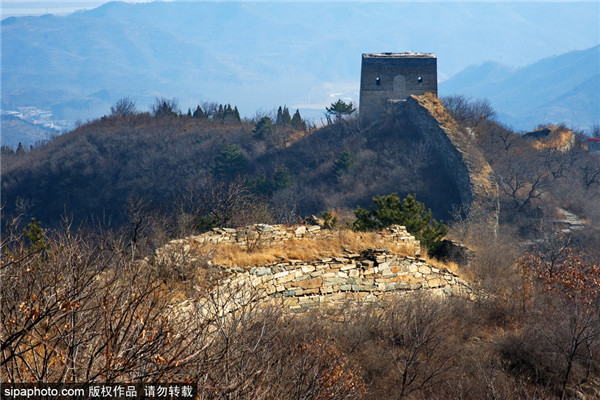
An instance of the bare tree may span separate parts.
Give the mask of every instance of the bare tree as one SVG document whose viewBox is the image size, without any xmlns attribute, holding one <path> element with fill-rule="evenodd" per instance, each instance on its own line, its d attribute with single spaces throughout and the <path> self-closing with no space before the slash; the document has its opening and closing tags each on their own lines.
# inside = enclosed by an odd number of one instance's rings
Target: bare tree
<svg viewBox="0 0 600 400">
<path fill-rule="evenodd" d="M 518 211 L 523 211 L 530 204 L 532 200 L 540 198 L 547 189 L 547 183 L 548 175 L 545 169 L 538 165 L 534 155 L 514 152 L 510 152 L 502 162 L 497 164 L 495 168 L 497 182 L 500 189 L 510 200 L 514 205 Z"/>
<path fill-rule="evenodd" d="M 176 116 L 181 112 L 179 106 L 179 101 L 175 98 L 169 99 L 162 97 L 161 98 L 157 97 L 152 105 L 150 105 L 150 111 L 155 117 Z"/>
<path fill-rule="evenodd" d="M 571 160 L 570 155 L 562 151 L 558 150 L 554 148 L 547 148 L 542 151 L 544 159 L 543 162 L 544 165 L 550 173 L 554 181 L 555 180 L 561 178 L 564 176 L 566 169 L 570 168 Z"/>
<path fill-rule="evenodd" d="M 449 96 L 442 99 L 443 104 L 457 122 L 461 124 L 466 124 L 472 126 L 476 126 L 481 122 L 487 120 L 493 120 L 497 114 L 487 99 L 480 99 L 474 100 L 462 95 L 458 95 L 456 96 Z"/>
<path fill-rule="evenodd" d="M 585 189 L 588 190 L 592 185 L 596 184 L 596 185 L 600 184 L 600 158 L 594 154 L 586 154 L 580 157 L 577 163 L 577 167 L 581 174 L 581 178 Z"/>
<path fill-rule="evenodd" d="M 537 365 L 545 369 L 544 374 L 554 383 L 562 399 L 570 397 L 569 392 L 575 389 L 580 390 L 582 384 L 588 381 L 594 373 L 599 372 L 600 364 L 596 354 L 600 349 L 600 267 L 568 248 L 561 248 L 558 256 L 547 257 L 543 254 L 530 256 L 523 261 L 538 285 L 535 301 L 529 311 L 530 314 L 525 335 L 529 335 L 523 342 L 532 345 L 531 340 L 535 340 L 538 346 L 542 346 L 543 350 L 538 347 L 532 347 L 528 352 L 538 358 Z"/>
<path fill-rule="evenodd" d="M 410 145 L 406 152 L 403 153 L 403 157 L 406 163 L 412 171 L 413 174 L 417 174 L 420 168 L 426 165 L 430 159 L 432 152 L 432 148 L 431 143 L 427 141 L 422 140 L 417 142 Z"/>
<path fill-rule="evenodd" d="M 451 326 L 442 305 L 434 300 L 425 296 L 419 296 L 411 298 L 406 298 L 389 305 L 387 311 L 379 316 L 373 332 L 383 345 L 383 351 L 380 355 L 381 361 L 388 365 L 389 373 L 386 377 L 392 391 L 381 396 L 393 396 L 400 399 L 410 397 L 415 394 L 424 395 L 435 392 L 435 387 L 443 382 L 445 373 L 451 370 L 452 366 L 451 357 L 446 351 L 447 342 L 446 337 Z"/>
<path fill-rule="evenodd" d="M 111 106 L 111 116 L 114 117 L 126 118 L 132 116 L 137 112 L 136 108 L 136 104 L 134 100 L 133 100 L 128 97 L 119 99 L 114 106 Z"/>
<path fill-rule="evenodd" d="M 162 282 L 149 274 L 145 263 L 131 262 L 119 242 L 107 243 L 98 238 L 85 237 L 68 229 L 58 232 L 43 233 L 48 243 L 43 252 L 35 253 L 15 235 L 5 241 L 1 284 L 3 299 L 0 308 L 0 328 L 3 334 L 0 344 L 0 371 L 10 382 L 94 382 L 153 381 L 175 377 L 195 359 L 194 345 L 207 326 L 201 321 L 185 316 L 173 320 L 169 294 L 162 289 Z M 182 331 L 182 325 L 190 330 Z"/>
<path fill-rule="evenodd" d="M 181 194 L 179 202 L 179 214 L 192 225 L 195 230 L 201 232 L 214 227 L 226 227 L 241 226 L 261 222 L 269 222 L 270 218 L 261 199 L 254 194 L 244 179 L 240 177 L 230 180 L 220 180 L 210 177 L 196 185 L 190 187 Z"/>
</svg>

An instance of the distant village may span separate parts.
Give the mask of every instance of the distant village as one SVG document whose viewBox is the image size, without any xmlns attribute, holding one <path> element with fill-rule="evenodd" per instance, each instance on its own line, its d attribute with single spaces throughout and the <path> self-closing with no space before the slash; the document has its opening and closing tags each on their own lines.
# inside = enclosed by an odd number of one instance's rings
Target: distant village
<svg viewBox="0 0 600 400">
<path fill-rule="evenodd" d="M 51 111 L 39 109 L 33 106 L 26 107 L 16 107 L 16 110 L 3 110 L 3 114 L 15 117 L 27 122 L 60 132 L 61 132 L 68 128 L 69 124 L 67 120 L 55 120 Z"/>
</svg>

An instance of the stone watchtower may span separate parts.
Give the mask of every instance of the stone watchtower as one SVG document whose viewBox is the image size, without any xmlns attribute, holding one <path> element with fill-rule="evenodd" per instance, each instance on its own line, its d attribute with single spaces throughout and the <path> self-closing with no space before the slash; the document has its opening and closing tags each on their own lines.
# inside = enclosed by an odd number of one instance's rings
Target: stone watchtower
<svg viewBox="0 0 600 400">
<path fill-rule="evenodd" d="M 362 63 L 359 112 L 362 126 L 366 126 L 385 115 L 390 102 L 402 101 L 411 95 L 422 95 L 429 91 L 437 96 L 437 59 L 435 55 L 430 53 L 418 53 L 407 52 L 403 53 L 375 53 L 362 55 Z"/>
</svg>

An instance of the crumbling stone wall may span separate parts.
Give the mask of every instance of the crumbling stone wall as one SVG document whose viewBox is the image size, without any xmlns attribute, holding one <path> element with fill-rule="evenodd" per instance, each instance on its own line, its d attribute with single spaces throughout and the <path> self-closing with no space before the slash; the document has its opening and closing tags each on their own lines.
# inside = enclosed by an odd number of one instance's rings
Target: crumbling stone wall
<svg viewBox="0 0 600 400">
<path fill-rule="evenodd" d="M 230 269 L 231 274 L 216 287 L 213 292 L 230 299 L 236 297 L 229 307 L 249 300 L 266 304 L 282 305 L 291 311 L 303 312 L 316 307 L 342 307 L 349 302 L 374 302 L 384 298 L 420 291 L 426 291 L 440 295 L 472 296 L 471 287 L 456 274 L 446 269 L 434 267 L 418 256 L 420 249 L 419 242 L 402 227 L 395 225 L 378 233 L 390 244 L 408 244 L 416 249 L 416 257 L 394 254 L 387 248 L 365 250 L 359 253 L 345 251 L 336 257 L 324 257 L 308 261 L 285 259 L 258 267 L 246 268 L 242 266 Z M 336 232 L 323 229 L 319 226 L 292 226 L 259 224 L 237 229 L 217 228 L 205 234 L 173 241 L 157 251 L 156 258 L 166 260 L 188 259 L 193 261 L 194 250 L 198 245 L 214 244 L 240 246 L 259 245 L 280 245 L 295 239 L 315 239 L 332 237 Z M 174 253 L 181 256 L 174 257 Z"/>
<path fill-rule="evenodd" d="M 431 95 L 410 96 L 404 101 L 390 103 L 391 109 L 391 116 L 396 124 L 409 124 L 412 129 L 403 129 L 418 137 L 425 138 L 434 150 L 435 157 L 442 160 L 445 170 L 451 177 L 457 189 L 461 204 L 465 206 L 472 212 L 483 216 L 487 219 L 486 224 L 492 229 L 497 229 L 498 217 L 498 191 L 492 169 L 481 152 L 473 142 L 472 137 L 462 131 L 458 125 L 445 109 L 439 99 Z"/>
<path fill-rule="evenodd" d="M 224 286 L 238 287 L 243 284 L 254 288 L 258 300 L 273 304 L 280 304 L 292 311 L 303 312 L 315 307 L 341 307 L 350 301 L 367 302 L 375 302 L 383 298 L 418 291 L 429 291 L 441 295 L 471 295 L 472 291 L 469 285 L 462 280 L 454 273 L 446 269 L 438 269 L 428 264 L 424 259 L 390 254 L 384 249 L 371 249 L 358 254 L 347 253 L 340 257 L 328 257 L 309 262 L 303 262 L 295 260 L 287 260 L 251 269 L 243 273 L 237 274 L 223 283 Z"/>
<path fill-rule="evenodd" d="M 215 244 L 227 244 L 241 246 L 267 246 L 280 245 L 295 239 L 325 239 L 333 237 L 335 232 L 331 230 L 323 229 L 319 225 L 301 226 L 256 224 L 240 228 L 214 228 L 209 232 L 199 235 L 171 241 L 157 252 L 157 256 L 170 249 L 181 248 L 190 249 L 192 245 Z M 405 226 L 394 225 L 378 233 L 390 243 L 405 244 L 414 248 L 416 254 L 420 254 L 420 242 L 407 232 Z"/>
</svg>

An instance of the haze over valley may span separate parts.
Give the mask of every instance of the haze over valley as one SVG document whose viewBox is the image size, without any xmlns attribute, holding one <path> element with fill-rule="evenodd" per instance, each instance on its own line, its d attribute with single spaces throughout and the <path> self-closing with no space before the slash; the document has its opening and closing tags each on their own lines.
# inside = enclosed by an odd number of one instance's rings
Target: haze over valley
<svg viewBox="0 0 600 400">
<path fill-rule="evenodd" d="M 565 122 L 577 129 L 589 129 L 598 113 L 598 47 L 598 3 L 347 3 L 159 2 L 135 4 L 112 2 L 91 10 L 80 11 L 64 16 L 12 17 L 2 20 L 2 110 L 16 111 L 25 106 L 52 113 L 51 123 L 59 130 L 71 128 L 75 122 L 104 116 L 118 99 L 126 96 L 135 99 L 140 109 L 146 108 L 156 97 L 177 98 L 183 111 L 207 101 L 236 104 L 244 117 L 253 117 L 257 111 L 270 112 L 281 104 L 300 109 L 306 117 L 318 122 L 323 118 L 324 107 L 339 98 L 357 103 L 361 53 L 383 51 L 425 51 L 437 54 L 441 95 L 462 94 L 489 98 L 502 120 L 519 130 L 528 130 L 540 123 Z M 476 71 L 490 67 L 492 61 L 496 67 L 486 77 Z M 574 101 L 581 110 L 572 113 Z M 549 57 L 549 62 L 533 63 Z M 584 53 L 565 53 L 587 49 Z"/>
</svg>

